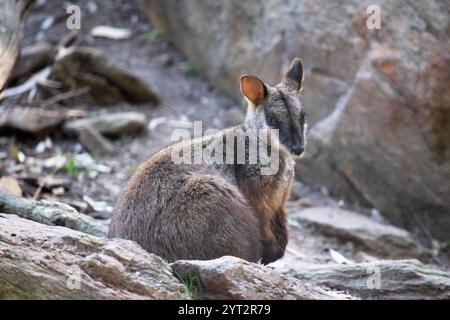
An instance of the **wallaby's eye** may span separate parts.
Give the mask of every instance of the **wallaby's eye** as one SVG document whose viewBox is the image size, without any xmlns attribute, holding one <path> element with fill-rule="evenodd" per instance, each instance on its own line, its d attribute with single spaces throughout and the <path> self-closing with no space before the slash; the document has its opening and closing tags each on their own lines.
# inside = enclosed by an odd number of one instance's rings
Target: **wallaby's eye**
<svg viewBox="0 0 450 320">
<path fill-rule="evenodd" d="M 271 127 L 276 127 L 277 123 L 277 121 L 273 115 L 270 114 L 266 116 L 266 120 L 267 124 Z"/>
</svg>

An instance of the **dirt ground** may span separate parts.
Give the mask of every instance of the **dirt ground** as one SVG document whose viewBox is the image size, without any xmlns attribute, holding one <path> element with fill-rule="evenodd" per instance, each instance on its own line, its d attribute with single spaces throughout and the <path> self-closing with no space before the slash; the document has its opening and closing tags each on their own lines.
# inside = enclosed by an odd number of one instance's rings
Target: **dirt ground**
<svg viewBox="0 0 450 320">
<path fill-rule="evenodd" d="M 93 9 L 92 1 L 71 1 L 82 8 L 81 27 L 78 44 L 95 47 L 120 66 L 143 78 L 161 98 L 161 104 L 156 107 L 149 104 L 135 105 L 123 103 L 112 106 L 96 106 L 82 99 L 68 100 L 48 108 L 63 110 L 83 110 L 89 115 L 122 111 L 136 111 L 145 113 L 150 120 L 149 127 L 145 134 L 138 137 L 123 136 L 113 141 L 116 150 L 114 156 L 108 157 L 92 156 L 99 169 L 89 170 L 80 169 L 75 175 L 63 169 L 54 172 L 42 163 L 61 156 L 68 158 L 85 152 L 78 141 L 59 132 L 50 135 L 51 146 L 44 151 L 36 151 L 41 140 L 30 139 L 20 140 L 9 137 L 0 137 L 0 157 L 3 174 L 16 177 L 23 191 L 23 196 L 60 201 L 70 204 L 80 211 L 99 219 L 108 225 L 112 209 L 121 189 L 139 164 L 163 147 L 171 143 L 170 137 L 174 128 L 186 126 L 189 121 L 202 121 L 204 130 L 211 128 L 223 129 L 230 124 L 231 110 L 242 110 L 242 102 L 234 100 L 215 89 L 201 76 L 201 72 L 189 72 L 189 63 L 164 37 L 163 31 L 151 29 L 146 17 L 141 14 L 135 1 L 115 1 L 96 0 L 96 12 L 89 13 L 89 8 Z M 328 263 L 333 262 L 328 249 L 334 249 L 350 259 L 358 261 L 358 251 L 351 242 L 343 243 L 335 239 L 325 237 L 307 226 L 291 223 L 290 246 L 288 250 L 288 258 L 296 257 L 306 262 Z M 66 12 L 59 0 L 48 0 L 31 11 L 25 26 L 23 45 L 31 45 L 41 41 L 57 42 L 68 33 L 65 22 Z M 360 208 L 329 197 L 325 189 L 296 184 L 296 197 L 302 198 L 288 203 L 288 211 L 293 212 L 305 206 L 331 206 L 349 208 L 370 216 L 378 213 L 370 208 Z M 96 25 L 104 25 L 129 28 L 132 32 L 132 38 L 124 40 L 116 40 L 93 38 L 88 33 Z M 15 163 L 8 155 L 13 144 L 29 159 L 23 163 Z M 43 187 L 38 193 L 40 181 L 50 175 L 59 188 L 56 194 L 52 188 Z M 28 104 L 26 96 L 5 100 L 4 107 Z M 48 30 L 41 30 L 42 23 L 50 16 L 56 17 L 53 24 Z M 104 210 L 99 210 L 86 203 L 86 195 L 103 206 Z M 43 98 L 38 95 L 32 103 L 37 104 Z"/>
<path fill-rule="evenodd" d="M 138 137 L 123 136 L 114 141 L 116 151 L 114 157 L 94 159 L 112 169 L 111 173 L 96 175 L 94 179 L 71 179 L 67 192 L 64 196 L 80 200 L 83 194 L 88 194 L 95 199 L 113 203 L 123 185 L 139 164 L 164 146 L 171 143 L 170 136 L 174 128 L 194 120 L 202 121 L 204 129 L 226 127 L 227 109 L 240 107 L 237 102 L 213 89 L 210 85 L 198 76 L 188 76 L 184 70 L 187 63 L 166 40 L 157 41 L 147 40 L 146 36 L 152 33 L 146 19 L 140 14 L 134 2 L 110 1 L 98 1 L 97 12 L 92 14 L 87 13 L 85 1 L 79 1 L 82 12 L 82 27 L 79 34 L 79 45 L 90 46 L 100 50 L 109 58 L 120 66 L 143 78 L 160 97 L 162 103 L 157 107 L 147 104 L 133 105 L 125 102 L 112 106 L 98 106 L 79 99 L 68 100 L 47 109 L 81 110 L 90 115 L 123 111 L 135 111 L 145 113 L 149 119 L 155 120 L 153 124 L 162 123 Z M 53 26 L 43 32 L 39 27 L 45 19 L 51 15 L 66 17 L 64 9 L 59 1 L 46 1 L 45 5 L 39 6 L 30 14 L 25 27 L 24 37 L 24 45 L 31 45 L 41 41 L 56 43 L 68 33 L 64 18 L 56 18 Z M 28 157 L 46 159 L 60 153 L 68 155 L 83 151 L 78 141 L 58 133 L 50 135 L 53 147 L 42 154 L 35 154 L 35 148 L 40 141 L 30 140 L 17 142 L 20 150 Z M 88 35 L 92 27 L 103 24 L 132 29 L 133 38 L 125 40 L 114 40 L 94 38 Z M 26 95 L 19 98 L 12 98 L 5 101 L 6 106 L 21 105 L 28 105 Z M 26 182 L 21 181 L 25 196 L 33 195 L 35 186 L 28 186 Z M 2 155 L 6 155 L 11 139 L 1 140 Z M 27 169 L 25 165 L 19 166 L 12 165 L 12 173 Z M 57 178 L 67 178 L 66 172 L 58 172 L 53 175 Z M 38 104 L 40 99 L 39 95 L 32 103 Z M 52 197 L 44 193 L 40 197 Z"/>
</svg>

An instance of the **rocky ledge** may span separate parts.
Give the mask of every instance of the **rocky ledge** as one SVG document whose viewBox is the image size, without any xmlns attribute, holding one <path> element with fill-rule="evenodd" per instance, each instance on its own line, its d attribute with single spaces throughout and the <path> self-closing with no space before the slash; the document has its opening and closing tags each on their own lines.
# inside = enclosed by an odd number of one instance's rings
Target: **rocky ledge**
<svg viewBox="0 0 450 320">
<path fill-rule="evenodd" d="M 120 239 L 106 239 L 59 226 L 45 225 L 10 214 L 0 214 L 0 299 L 216 299 L 403 299 L 450 299 L 450 273 L 438 270 L 414 260 L 382 260 L 369 263 L 357 263 L 346 265 L 326 264 L 316 265 L 299 263 L 264 266 L 233 257 L 225 257 L 208 261 L 177 261 L 171 265 L 161 258 L 147 252 L 134 242 Z"/>
</svg>

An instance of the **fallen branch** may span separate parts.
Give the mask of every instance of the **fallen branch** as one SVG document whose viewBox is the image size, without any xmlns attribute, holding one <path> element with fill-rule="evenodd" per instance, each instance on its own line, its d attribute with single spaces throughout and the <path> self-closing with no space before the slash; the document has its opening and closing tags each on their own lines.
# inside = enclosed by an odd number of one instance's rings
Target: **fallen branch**
<svg viewBox="0 0 450 320">
<path fill-rule="evenodd" d="M 0 191 L 0 212 L 11 214 L 15 214 L 26 219 L 32 220 L 43 224 L 63 226 L 97 236 L 106 236 L 107 228 L 99 223 L 94 219 L 77 211 L 73 208 L 65 204 L 57 202 L 49 202 L 44 200 L 36 201 L 14 196 Z"/>
<path fill-rule="evenodd" d="M 6 89 L 3 93 L 3 98 L 12 97 L 10 96 L 19 95 L 25 93 L 29 91 L 36 91 L 37 84 L 44 84 L 47 82 L 51 72 L 51 67 L 46 67 L 36 73 L 32 76 L 26 81 L 24 83 L 17 86 Z"/>
<path fill-rule="evenodd" d="M 33 195 L 32 200 L 37 200 L 44 187 L 46 183 L 48 178 L 53 176 L 60 168 L 59 166 L 55 166 L 57 167 L 53 168 L 52 172 L 43 179 L 41 181 L 39 184 L 38 188 L 36 190 Z"/>
</svg>

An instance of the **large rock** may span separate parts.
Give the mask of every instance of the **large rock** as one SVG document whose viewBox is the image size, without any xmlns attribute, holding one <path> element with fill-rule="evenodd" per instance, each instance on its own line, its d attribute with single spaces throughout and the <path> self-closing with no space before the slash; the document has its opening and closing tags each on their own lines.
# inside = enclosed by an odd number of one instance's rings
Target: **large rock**
<svg viewBox="0 0 450 320">
<path fill-rule="evenodd" d="M 185 286 L 174 277 L 168 263 L 158 257 L 147 252 L 134 242 L 125 240 L 100 238 L 62 227 L 52 227 L 20 218 L 14 215 L 0 214 L 0 299 L 185 299 L 189 298 Z"/>
<path fill-rule="evenodd" d="M 416 260 L 381 260 L 376 262 L 353 264 L 331 264 L 327 265 L 307 264 L 299 262 L 288 264 L 273 264 L 275 270 L 315 285 L 325 286 L 337 290 L 342 290 L 363 299 L 443 299 L 448 300 L 450 296 L 450 273 L 423 264 Z"/>
<path fill-rule="evenodd" d="M 304 161 L 299 161 L 298 176 L 305 182 L 326 185 L 334 194 L 378 208 L 393 222 L 406 227 L 430 231 L 434 236 L 445 239 L 450 228 L 450 183 L 450 107 L 449 8 L 449 1 L 435 0 L 417 3 L 382 0 L 349 1 L 345 3 L 322 0 L 316 1 L 296 0 L 242 1 L 234 0 L 219 2 L 203 0 L 181 2 L 174 0 L 162 1 L 144 0 L 147 12 L 155 26 L 165 30 L 172 42 L 192 60 L 200 65 L 209 79 L 216 85 L 237 98 L 241 97 L 238 80 L 241 73 L 254 73 L 272 84 L 277 82 L 293 57 L 301 56 L 306 68 L 304 96 L 307 111 L 312 115 L 312 134 Z M 366 7 L 377 4 L 381 6 L 381 30 L 371 30 L 366 27 Z"/>
<path fill-rule="evenodd" d="M 357 298 L 372 299 L 450 299 L 450 274 L 414 260 L 380 261 L 368 263 L 341 265 L 331 264 L 308 264 L 297 261 L 287 264 L 280 260 L 269 267 L 245 261 L 235 257 L 227 257 L 206 261 L 177 261 L 170 265 L 162 259 L 143 250 L 138 244 L 127 240 L 101 238 L 63 227 L 44 225 L 9 214 L 0 214 L 0 299 L 186 299 L 191 297 L 205 299 L 353 299 Z M 342 294 L 335 290 L 345 291 L 350 294 Z"/>
<path fill-rule="evenodd" d="M 425 249 L 416 243 L 409 232 L 399 228 L 389 225 L 382 224 L 374 221 L 362 215 L 349 211 L 336 208 L 319 207 L 305 209 L 289 216 L 290 219 L 302 221 L 312 225 L 319 231 L 326 235 L 335 237 L 342 241 L 350 241 L 363 249 L 379 255 L 384 258 L 423 258 L 427 257 Z"/>
<path fill-rule="evenodd" d="M 196 294 L 198 298 L 207 299 L 250 299 L 255 300 L 264 299 L 316 299 L 351 299 L 352 297 L 310 285 L 290 277 L 287 277 L 259 264 L 249 262 L 235 257 L 226 256 L 217 259 L 205 261 L 197 261 L 183 260 L 177 261 L 171 264 L 174 273 L 188 285 Z"/>
</svg>

